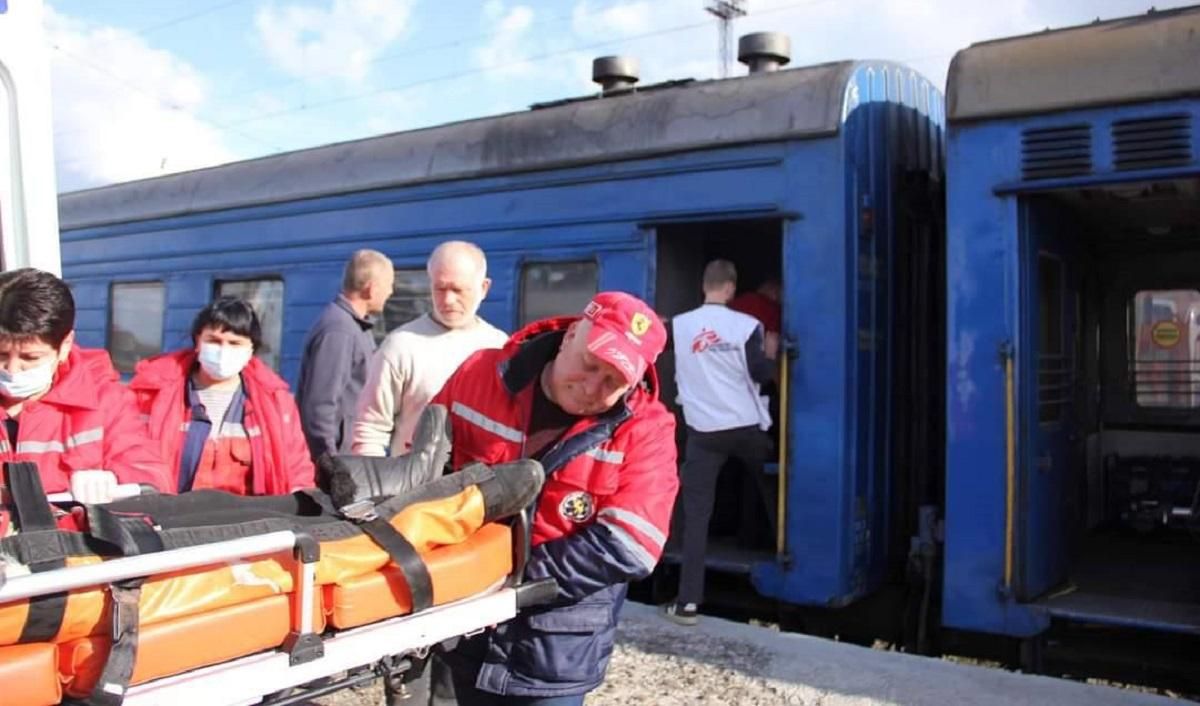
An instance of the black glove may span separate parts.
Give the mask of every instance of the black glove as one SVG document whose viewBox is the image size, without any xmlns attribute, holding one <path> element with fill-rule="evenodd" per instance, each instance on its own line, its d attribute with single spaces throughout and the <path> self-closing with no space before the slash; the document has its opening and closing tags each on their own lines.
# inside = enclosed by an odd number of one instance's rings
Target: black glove
<svg viewBox="0 0 1200 706">
<path fill-rule="evenodd" d="M 451 429 L 446 408 L 442 405 L 429 405 L 423 412 L 416 427 L 410 451 L 404 455 L 393 457 L 377 457 L 323 454 L 317 460 L 318 485 L 329 494 L 337 507 L 376 497 L 394 496 L 421 486 L 441 476 L 449 460 L 452 446 Z"/>
</svg>

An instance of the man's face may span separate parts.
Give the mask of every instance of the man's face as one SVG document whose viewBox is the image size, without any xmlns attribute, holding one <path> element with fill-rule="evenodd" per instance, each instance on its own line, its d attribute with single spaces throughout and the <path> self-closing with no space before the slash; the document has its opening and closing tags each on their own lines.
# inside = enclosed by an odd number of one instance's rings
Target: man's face
<svg viewBox="0 0 1200 706">
<path fill-rule="evenodd" d="M 554 361 L 549 382 L 552 397 L 556 404 L 569 414 L 579 416 L 589 416 L 601 413 L 613 407 L 631 387 L 621 372 L 615 367 L 601 360 L 587 349 L 587 334 L 591 326 L 591 322 L 581 321 L 572 325 L 565 334 L 563 343 Z"/>
<path fill-rule="evenodd" d="M 0 368 L 11 374 L 34 368 L 52 361 L 56 364 L 65 360 L 73 340 L 73 332 L 71 332 L 60 347 L 56 348 L 40 338 L 30 339 L 22 339 L 0 338 Z"/>
<path fill-rule="evenodd" d="M 437 319 L 442 325 L 452 329 L 465 327 L 474 323 L 478 309 L 490 286 L 490 280 L 480 276 L 477 263 L 471 258 L 466 256 L 447 256 L 435 263 L 429 270 L 432 301 Z"/>
</svg>

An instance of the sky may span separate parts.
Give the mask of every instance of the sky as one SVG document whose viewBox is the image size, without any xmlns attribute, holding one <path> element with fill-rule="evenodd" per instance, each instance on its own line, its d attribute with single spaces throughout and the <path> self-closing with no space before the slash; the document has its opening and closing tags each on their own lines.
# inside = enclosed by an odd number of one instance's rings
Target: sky
<svg viewBox="0 0 1200 706">
<path fill-rule="evenodd" d="M 364 137 L 521 110 L 536 102 L 596 93 L 590 71 L 592 58 L 616 53 L 638 58 L 643 84 L 678 78 L 708 79 L 718 75 L 718 29 L 703 0 L 155 0 L 46 0 L 47 39 L 51 46 L 56 163 L 59 191 L 71 191 Z M 1151 7 L 1149 0 L 745 0 L 747 15 L 734 22 L 733 38 L 749 32 L 771 30 L 791 36 L 794 67 L 845 59 L 889 59 L 910 65 L 942 87 L 953 52 L 977 41 L 1143 13 Z M 1159 10 L 1196 1 L 1152 1 Z M 746 68 L 735 63 L 730 75 L 743 75 Z"/>
</svg>

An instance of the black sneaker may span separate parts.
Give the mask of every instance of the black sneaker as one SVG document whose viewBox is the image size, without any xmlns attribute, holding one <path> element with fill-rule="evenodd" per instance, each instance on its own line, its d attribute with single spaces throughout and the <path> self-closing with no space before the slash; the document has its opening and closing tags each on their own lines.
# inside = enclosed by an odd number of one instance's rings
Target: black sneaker
<svg viewBox="0 0 1200 706">
<path fill-rule="evenodd" d="M 661 612 L 666 619 L 683 626 L 695 626 L 698 622 L 697 604 L 693 603 L 682 604 L 674 603 L 670 603 L 661 607 Z"/>
</svg>

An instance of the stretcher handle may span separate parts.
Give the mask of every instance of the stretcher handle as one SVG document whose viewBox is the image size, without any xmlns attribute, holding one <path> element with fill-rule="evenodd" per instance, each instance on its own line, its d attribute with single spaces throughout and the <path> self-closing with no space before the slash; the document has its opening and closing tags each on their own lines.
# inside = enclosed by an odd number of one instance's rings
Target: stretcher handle
<svg viewBox="0 0 1200 706">
<path fill-rule="evenodd" d="M 137 483 L 117 484 L 112 497 L 113 501 L 138 496 L 142 494 L 142 486 Z M 74 502 L 73 495 L 69 492 L 48 493 L 46 497 L 49 503 L 69 503 Z"/>
</svg>

